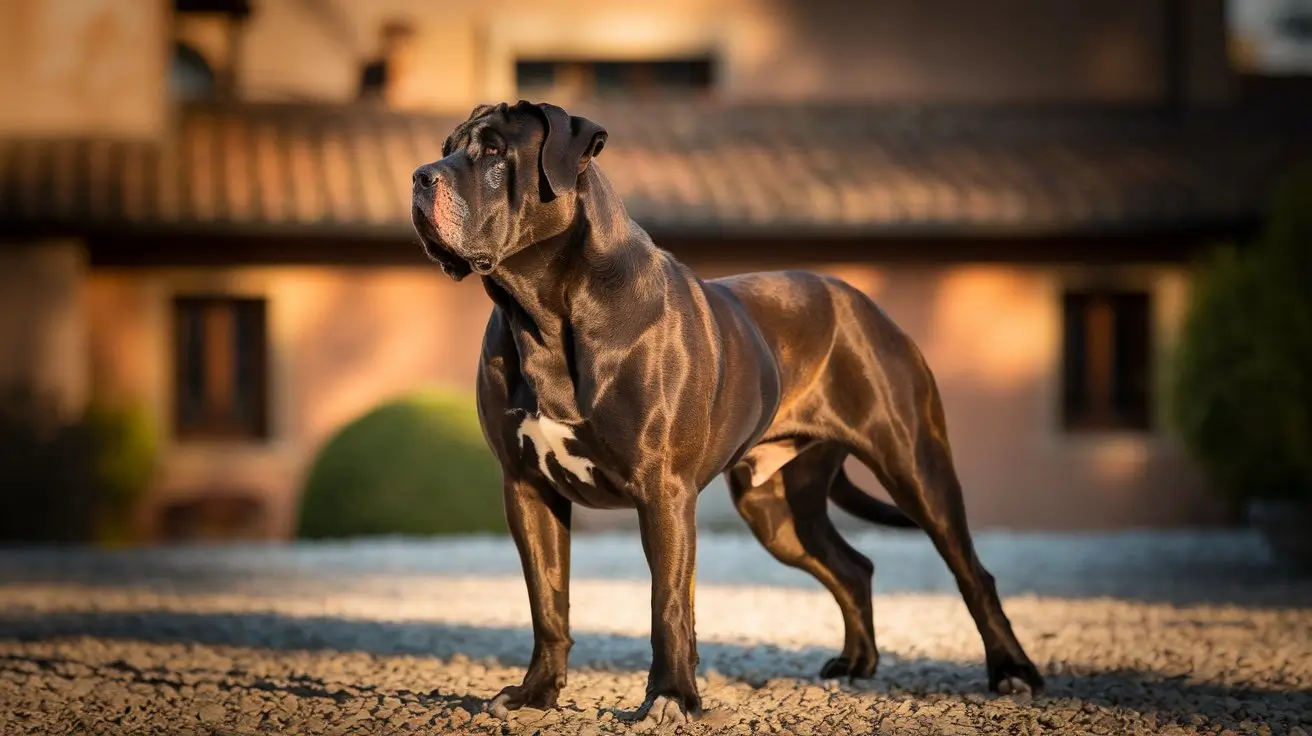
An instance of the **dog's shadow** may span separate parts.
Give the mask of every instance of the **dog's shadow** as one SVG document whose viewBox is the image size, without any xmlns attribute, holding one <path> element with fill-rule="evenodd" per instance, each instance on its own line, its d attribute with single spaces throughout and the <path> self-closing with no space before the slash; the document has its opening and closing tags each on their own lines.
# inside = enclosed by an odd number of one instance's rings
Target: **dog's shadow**
<svg viewBox="0 0 1312 736">
<path fill-rule="evenodd" d="M 363 652 L 379 656 L 428 656 L 444 659 L 460 657 L 499 665 L 525 667 L 533 645 L 530 629 L 474 626 L 419 622 L 380 622 L 328 617 L 293 617 L 270 613 L 193 613 L 152 610 L 105 612 L 25 612 L 0 614 L 0 641 L 33 641 L 87 637 L 155 643 L 188 643 L 290 651 Z M 1307 705 L 1307 693 L 1229 687 L 1201 683 L 1148 670 L 1108 670 L 1047 675 L 1047 698 L 1075 698 L 1088 703 L 1178 718 L 1182 702 L 1205 721 L 1226 719 L 1225 699 L 1261 700 L 1263 709 L 1297 712 Z M 833 652 L 816 646 L 796 649 L 708 641 L 700 643 L 701 670 L 711 686 L 704 696 L 714 702 L 716 687 L 742 683 L 758 689 L 774 678 L 817 682 L 816 673 Z M 878 676 L 849 686 L 858 697 L 863 691 L 903 700 L 933 694 L 954 698 L 994 697 L 987 692 L 984 664 L 904 657 L 885 651 Z M 224 687 L 285 692 L 299 697 L 330 698 L 339 702 L 360 696 L 388 696 L 415 703 L 460 708 L 471 714 L 483 711 L 487 701 L 473 693 L 385 691 L 368 684 L 334 687 L 306 675 L 281 680 L 230 671 L 223 679 Z M 579 632 L 571 656 L 571 671 L 645 673 L 650 660 L 650 643 L 647 637 Z M 136 682 L 178 688 L 188 673 L 177 668 L 142 669 L 121 661 L 109 665 Z M 58 671 L 59 663 L 33 657 L 0 655 L 0 670 L 37 667 Z M 603 708 L 619 721 L 632 721 L 640 717 L 638 710 Z"/>
</svg>

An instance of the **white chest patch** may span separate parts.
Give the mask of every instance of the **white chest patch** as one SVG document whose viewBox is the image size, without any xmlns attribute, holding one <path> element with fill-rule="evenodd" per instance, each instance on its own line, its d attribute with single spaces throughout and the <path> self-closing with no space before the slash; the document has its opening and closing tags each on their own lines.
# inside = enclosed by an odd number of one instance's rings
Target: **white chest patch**
<svg viewBox="0 0 1312 736">
<path fill-rule="evenodd" d="M 553 454 L 560 466 L 580 480 L 593 484 L 593 462 L 573 455 L 565 448 L 565 440 L 574 440 L 575 436 L 572 428 L 542 416 L 527 416 L 522 422 L 517 432 L 520 448 L 524 449 L 524 441 L 526 437 L 532 440 L 540 469 L 547 478 L 555 482 L 548 465 L 547 458 L 548 454 Z"/>
</svg>

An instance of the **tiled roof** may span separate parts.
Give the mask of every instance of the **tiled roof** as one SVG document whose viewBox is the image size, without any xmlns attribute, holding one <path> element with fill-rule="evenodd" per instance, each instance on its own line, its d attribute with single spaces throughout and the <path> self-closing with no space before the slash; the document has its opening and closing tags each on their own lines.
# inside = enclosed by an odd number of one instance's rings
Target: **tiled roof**
<svg viewBox="0 0 1312 736">
<path fill-rule="evenodd" d="M 575 110 L 607 126 L 611 139 L 598 161 L 640 223 L 658 232 L 838 234 L 1079 232 L 1193 226 L 1247 219 L 1259 214 L 1265 193 L 1296 147 L 1295 125 L 1273 125 L 1232 115 L 1189 116 L 1177 122 L 1150 111 L 921 110 L 878 106 L 597 105 Z M 183 107 L 169 139 L 159 144 L 87 140 L 0 140 L 0 227 L 130 228 L 209 227 L 268 231 L 327 228 L 407 235 L 410 173 L 420 163 L 434 159 L 456 119 L 395 113 L 377 109 L 249 105 Z"/>
</svg>

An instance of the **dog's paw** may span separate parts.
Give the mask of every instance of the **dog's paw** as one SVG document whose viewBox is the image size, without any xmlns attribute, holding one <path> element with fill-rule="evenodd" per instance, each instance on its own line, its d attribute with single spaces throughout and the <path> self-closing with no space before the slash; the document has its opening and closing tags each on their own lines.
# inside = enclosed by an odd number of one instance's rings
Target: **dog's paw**
<svg viewBox="0 0 1312 736">
<path fill-rule="evenodd" d="M 507 719 L 509 715 L 509 707 L 510 695 L 503 693 L 497 696 L 488 704 L 486 709 L 489 714 L 496 718 L 503 720 Z"/>
<path fill-rule="evenodd" d="M 648 708 L 645 716 L 635 724 L 640 728 L 647 728 L 686 723 L 691 720 L 689 715 L 684 710 L 677 699 L 661 695 L 655 698 Z"/>
<path fill-rule="evenodd" d="M 551 688 L 526 688 L 522 686 L 508 686 L 486 704 L 485 709 L 487 713 L 499 719 L 505 720 L 511 711 L 526 707 L 530 707 L 542 710 L 547 710 L 555 707 L 559 690 Z"/>
<path fill-rule="evenodd" d="M 1026 661 L 1009 663 L 992 668 L 990 675 L 991 689 L 1001 695 L 1010 696 L 1021 701 L 1028 701 L 1041 694 L 1044 688 L 1044 681 L 1037 669 L 1032 663 Z"/>
<path fill-rule="evenodd" d="M 1004 679 L 998 683 L 997 690 L 998 694 L 1011 696 L 1020 701 L 1028 701 L 1033 699 L 1033 690 L 1030 685 L 1019 678 L 1012 676 Z"/>
<path fill-rule="evenodd" d="M 834 679 L 847 678 L 852 680 L 861 679 L 867 679 L 873 677 L 878 667 L 878 657 L 859 656 L 854 660 L 846 656 L 839 656 L 829 660 L 821 669 L 819 677 L 823 679 Z"/>
</svg>

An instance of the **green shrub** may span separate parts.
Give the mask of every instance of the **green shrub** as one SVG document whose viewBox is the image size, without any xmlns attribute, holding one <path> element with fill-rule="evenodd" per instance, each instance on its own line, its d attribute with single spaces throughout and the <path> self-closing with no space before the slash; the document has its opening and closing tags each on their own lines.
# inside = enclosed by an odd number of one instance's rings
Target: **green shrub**
<svg viewBox="0 0 1312 736">
<path fill-rule="evenodd" d="M 482 434 L 473 397 L 428 390 L 384 404 L 347 425 L 323 447 L 308 476 L 302 498 L 298 534 L 309 539 L 393 534 L 424 535 L 505 531 L 500 469 Z"/>
<path fill-rule="evenodd" d="M 1191 304 L 1172 366 L 1169 406 L 1172 420 L 1184 444 L 1217 489 L 1235 501 L 1250 498 L 1312 498 L 1312 169 L 1296 173 L 1280 188 L 1261 237 L 1247 249 L 1225 248 L 1213 253 L 1198 272 Z"/>
<path fill-rule="evenodd" d="M 133 542 L 132 518 L 140 502 L 148 491 L 156 470 L 158 438 L 153 420 L 144 407 L 133 405 L 112 405 L 92 402 L 82 421 L 90 433 L 95 447 L 92 466 L 98 492 L 97 536 L 99 543 L 115 546 Z"/>
<path fill-rule="evenodd" d="M 0 477 L 5 491 L 0 494 L 0 541 L 19 543 L 124 543 L 130 541 L 130 520 L 137 503 L 149 488 L 155 465 L 155 435 L 148 415 L 142 409 L 94 404 L 74 422 L 62 417 L 53 400 L 47 396 L 21 389 L 9 389 L 0 399 Z"/>
</svg>

